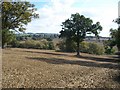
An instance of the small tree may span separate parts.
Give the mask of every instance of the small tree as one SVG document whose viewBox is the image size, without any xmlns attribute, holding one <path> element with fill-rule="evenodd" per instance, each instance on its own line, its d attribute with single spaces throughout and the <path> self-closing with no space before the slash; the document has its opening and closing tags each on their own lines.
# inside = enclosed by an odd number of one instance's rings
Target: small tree
<svg viewBox="0 0 120 90">
<path fill-rule="evenodd" d="M 113 40 L 107 40 L 103 42 L 104 47 L 105 49 L 105 53 L 108 54 L 112 54 L 116 51 L 112 48 L 116 45 L 116 42 Z"/>
<path fill-rule="evenodd" d="M 81 55 L 80 54 L 79 51 L 80 51 L 79 47 L 80 49 L 80 42 L 84 41 L 84 40 L 86 36 L 87 32 L 90 32 L 94 34 L 98 37 L 99 31 L 103 30 L 102 29 L 102 28 L 99 22 L 98 22 L 95 24 L 93 24 L 93 21 L 89 18 L 83 17 L 85 16 L 78 14 L 80 13 L 75 13 L 77 14 L 72 14 L 70 18 L 70 19 L 65 20 L 65 22 L 62 22 L 62 30 L 60 32 L 60 37 L 63 37 L 61 38 L 65 37 L 67 41 L 71 40 L 75 41 L 77 44 L 77 56 Z"/>
</svg>

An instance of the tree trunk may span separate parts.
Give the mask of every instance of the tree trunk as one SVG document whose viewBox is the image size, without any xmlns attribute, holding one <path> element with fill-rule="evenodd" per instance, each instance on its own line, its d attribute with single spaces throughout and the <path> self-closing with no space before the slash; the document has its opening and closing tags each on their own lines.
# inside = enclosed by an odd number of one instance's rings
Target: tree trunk
<svg viewBox="0 0 120 90">
<path fill-rule="evenodd" d="M 77 42 L 77 56 L 80 56 L 80 53 L 79 42 Z"/>
<path fill-rule="evenodd" d="M 4 49 L 4 44 L 2 42 L 2 49 Z"/>
<path fill-rule="evenodd" d="M 80 43 L 79 45 L 80 41 L 79 34 L 79 29 L 77 32 L 77 41 L 76 39 L 77 43 L 77 56 L 80 56 L 80 47 L 79 49 Z"/>
<path fill-rule="evenodd" d="M 120 58 L 120 45 L 117 45 L 118 51 L 118 55 Z"/>
<path fill-rule="evenodd" d="M 3 42 L 3 39 L 2 42 L 2 49 L 4 49 L 6 47 L 7 43 Z"/>
<path fill-rule="evenodd" d="M 120 51 L 120 45 L 117 45 L 118 51 Z"/>
</svg>

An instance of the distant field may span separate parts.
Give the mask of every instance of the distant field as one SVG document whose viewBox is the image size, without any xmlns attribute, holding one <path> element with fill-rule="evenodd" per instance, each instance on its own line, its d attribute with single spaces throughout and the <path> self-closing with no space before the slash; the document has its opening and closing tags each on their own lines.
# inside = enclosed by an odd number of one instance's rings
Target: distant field
<svg viewBox="0 0 120 90">
<path fill-rule="evenodd" d="M 22 87 L 28 88 L 32 87 L 39 88 L 58 88 L 62 87 L 91 88 L 96 88 L 94 87 L 101 88 L 120 88 L 120 80 L 118 76 L 120 72 L 119 68 L 120 66 L 117 59 L 112 58 L 112 56 L 98 56 L 87 54 L 82 53 L 82 57 L 78 58 L 74 56 L 77 53 L 66 53 L 56 52 L 52 50 L 47 50 L 29 49 L 25 49 L 11 48 L 9 49 L 4 49 L 3 52 L 2 59 L 3 57 L 2 64 L 3 68 L 2 69 L 2 82 L 3 88 L 24 88 Z"/>
</svg>

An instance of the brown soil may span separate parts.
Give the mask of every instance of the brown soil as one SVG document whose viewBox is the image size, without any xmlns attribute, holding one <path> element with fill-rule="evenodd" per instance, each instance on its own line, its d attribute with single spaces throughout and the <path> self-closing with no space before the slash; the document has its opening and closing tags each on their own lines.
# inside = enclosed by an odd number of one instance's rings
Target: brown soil
<svg viewBox="0 0 120 90">
<path fill-rule="evenodd" d="M 120 66 L 118 63 L 119 59 L 111 56 L 99 56 L 86 54 L 82 53 L 81 55 L 83 56 L 79 57 L 75 57 L 75 53 L 65 53 L 57 52 L 49 50 L 26 49 L 10 48 L 12 49 L 10 49 L 5 49 L 4 48 L 2 58 L 3 56 L 2 63 L 2 87 L 5 88 L 34 88 L 32 87 L 39 88 L 55 88 L 66 87 L 71 88 L 69 87 L 82 88 L 120 88 L 120 80 L 118 77 L 120 72 L 119 68 Z"/>
</svg>

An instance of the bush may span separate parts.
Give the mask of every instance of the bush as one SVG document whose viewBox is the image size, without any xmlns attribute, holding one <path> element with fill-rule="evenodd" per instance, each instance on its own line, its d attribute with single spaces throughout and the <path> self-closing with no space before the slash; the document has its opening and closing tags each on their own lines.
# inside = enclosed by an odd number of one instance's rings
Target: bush
<svg viewBox="0 0 120 90">
<path fill-rule="evenodd" d="M 13 46 L 16 47 L 23 48 L 27 48 L 40 49 L 46 49 L 53 50 L 54 48 L 53 42 L 45 40 L 38 41 L 34 40 L 27 40 L 25 41 L 21 41 L 23 42 L 15 43 L 17 44 Z"/>
<path fill-rule="evenodd" d="M 106 47 L 105 48 L 105 53 L 110 55 L 114 54 L 116 50 L 115 49 L 108 46 Z"/>
<path fill-rule="evenodd" d="M 76 50 L 76 43 L 72 41 L 68 40 L 66 42 L 62 41 L 60 41 L 57 45 L 60 50 L 60 51 L 65 52 L 75 52 Z"/>
<path fill-rule="evenodd" d="M 104 54 L 105 50 L 103 46 L 101 45 L 96 44 L 98 43 L 88 42 L 84 42 L 86 41 L 80 43 L 80 51 L 84 53 L 94 54 L 99 55 L 100 55 Z"/>
<path fill-rule="evenodd" d="M 20 44 L 19 41 L 15 40 L 13 41 L 10 43 L 8 44 L 12 45 L 10 46 L 14 48 L 15 47 L 19 47 Z"/>
<path fill-rule="evenodd" d="M 25 43 L 24 43 L 26 48 L 36 48 L 36 44 L 34 40 L 26 40 Z"/>
<path fill-rule="evenodd" d="M 104 54 L 105 50 L 104 47 L 99 45 L 95 43 L 89 43 L 88 46 L 89 44 L 88 48 L 89 46 L 88 51 L 88 53 L 93 54 L 100 55 Z"/>
<path fill-rule="evenodd" d="M 43 49 L 43 44 L 41 43 L 36 43 L 36 48 L 39 49 Z"/>
<path fill-rule="evenodd" d="M 58 42 L 56 46 L 60 49 L 58 50 L 64 52 L 66 51 L 66 47 L 65 42 L 61 41 L 59 43 Z"/>
<path fill-rule="evenodd" d="M 76 48 L 76 43 L 75 42 L 71 40 L 67 40 L 66 43 L 66 51 L 69 52 L 75 52 L 77 47 Z"/>
<path fill-rule="evenodd" d="M 48 41 L 46 39 L 42 39 L 44 40 L 41 40 L 42 45 L 42 49 L 48 49 Z"/>
<path fill-rule="evenodd" d="M 53 42 L 48 42 L 48 49 L 52 50 L 55 49 Z"/>
<path fill-rule="evenodd" d="M 103 44 L 105 49 L 105 53 L 110 55 L 115 53 L 117 51 L 115 47 L 115 41 L 111 40 L 106 40 L 108 41 L 104 41 Z"/>
<path fill-rule="evenodd" d="M 80 45 L 80 52 L 92 54 L 100 55 L 104 54 L 105 50 L 104 47 L 95 43 L 91 43 L 87 42 L 83 41 L 85 42 L 81 42 Z M 57 46 L 59 47 L 60 51 L 65 52 L 75 52 L 76 50 L 76 43 L 72 42 L 71 44 L 69 40 L 67 43 L 66 43 L 62 41 L 58 43 Z"/>
<path fill-rule="evenodd" d="M 81 42 L 80 45 L 80 52 L 87 53 L 88 53 L 89 45 L 89 43 L 85 42 Z"/>
</svg>

